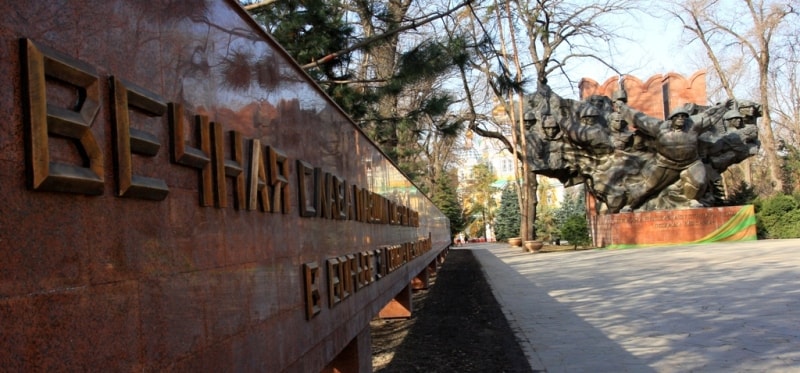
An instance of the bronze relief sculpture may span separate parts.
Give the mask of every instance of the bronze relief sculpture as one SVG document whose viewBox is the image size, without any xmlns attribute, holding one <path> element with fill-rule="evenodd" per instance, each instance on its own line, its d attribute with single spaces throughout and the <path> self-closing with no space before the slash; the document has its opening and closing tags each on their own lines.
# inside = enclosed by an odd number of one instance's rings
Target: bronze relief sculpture
<svg viewBox="0 0 800 373">
<path fill-rule="evenodd" d="M 714 206 L 719 197 L 714 194 L 721 181 L 721 174 L 730 166 L 758 153 L 759 144 L 756 121 L 761 115 L 760 105 L 751 101 L 731 100 L 708 107 L 686 104 L 674 109 L 665 120 L 649 116 L 627 105 L 623 91 L 614 94 L 614 99 L 604 96 L 594 95 L 583 101 L 561 98 L 546 86 L 527 98 L 527 107 L 524 117 L 525 121 L 528 162 L 535 173 L 559 179 L 566 187 L 583 183 L 597 200 L 602 212 L 614 213 L 637 210 L 655 210 Z"/>
</svg>

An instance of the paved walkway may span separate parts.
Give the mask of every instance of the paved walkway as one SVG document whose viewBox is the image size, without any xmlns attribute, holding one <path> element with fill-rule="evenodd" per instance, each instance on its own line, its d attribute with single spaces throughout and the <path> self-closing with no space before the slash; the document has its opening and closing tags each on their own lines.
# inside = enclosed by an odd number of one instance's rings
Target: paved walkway
<svg viewBox="0 0 800 373">
<path fill-rule="evenodd" d="M 469 244 L 461 248 L 472 250 L 481 263 L 494 292 L 534 369 L 551 372 L 800 372 L 800 240 L 767 240 L 762 241 L 622 250 L 598 250 L 536 254 L 525 253 L 504 243 Z"/>
</svg>

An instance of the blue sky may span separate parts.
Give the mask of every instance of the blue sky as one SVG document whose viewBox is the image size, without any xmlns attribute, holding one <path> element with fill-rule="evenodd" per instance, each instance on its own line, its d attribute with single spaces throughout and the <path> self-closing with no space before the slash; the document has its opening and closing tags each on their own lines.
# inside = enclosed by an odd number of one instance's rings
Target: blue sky
<svg viewBox="0 0 800 373">
<path fill-rule="evenodd" d="M 634 16 L 622 18 L 614 21 L 622 23 L 625 27 L 623 31 L 631 40 L 615 40 L 618 52 L 607 60 L 623 72 L 637 77 L 644 80 L 656 74 L 663 74 L 674 72 L 687 76 L 702 68 L 702 63 L 699 58 L 701 54 L 696 45 L 686 45 L 687 36 L 683 35 L 681 22 L 670 16 L 660 15 L 655 12 L 648 14 L 638 13 Z M 601 83 L 607 79 L 617 75 L 614 71 L 608 68 L 598 61 L 587 59 L 568 67 L 574 80 L 583 77 L 589 77 Z M 562 92 L 566 94 L 575 94 L 578 92 Z"/>
</svg>

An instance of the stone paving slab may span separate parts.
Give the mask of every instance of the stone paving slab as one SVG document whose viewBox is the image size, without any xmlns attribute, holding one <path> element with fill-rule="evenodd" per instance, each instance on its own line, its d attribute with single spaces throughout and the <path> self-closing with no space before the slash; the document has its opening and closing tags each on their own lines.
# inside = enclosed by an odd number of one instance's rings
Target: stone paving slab
<svg viewBox="0 0 800 373">
<path fill-rule="evenodd" d="M 474 251 L 533 369 L 552 372 L 800 372 L 800 240 L 764 240 L 745 242 L 619 250 L 595 250 L 538 254 L 525 253 L 504 243 L 471 244 L 461 247 Z"/>
</svg>

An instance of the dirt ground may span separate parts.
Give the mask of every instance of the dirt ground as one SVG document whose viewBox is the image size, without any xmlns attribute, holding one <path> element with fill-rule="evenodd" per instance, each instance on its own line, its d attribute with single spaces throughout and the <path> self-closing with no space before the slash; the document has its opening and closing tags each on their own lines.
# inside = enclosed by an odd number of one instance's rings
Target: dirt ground
<svg viewBox="0 0 800 373">
<path fill-rule="evenodd" d="M 413 297 L 413 316 L 407 320 L 374 320 L 371 325 L 372 329 L 373 371 L 381 372 L 532 372 L 482 272 L 479 264 L 471 251 L 456 248 L 450 251 L 445 262 L 434 277 L 429 289 L 416 292 Z"/>
</svg>

